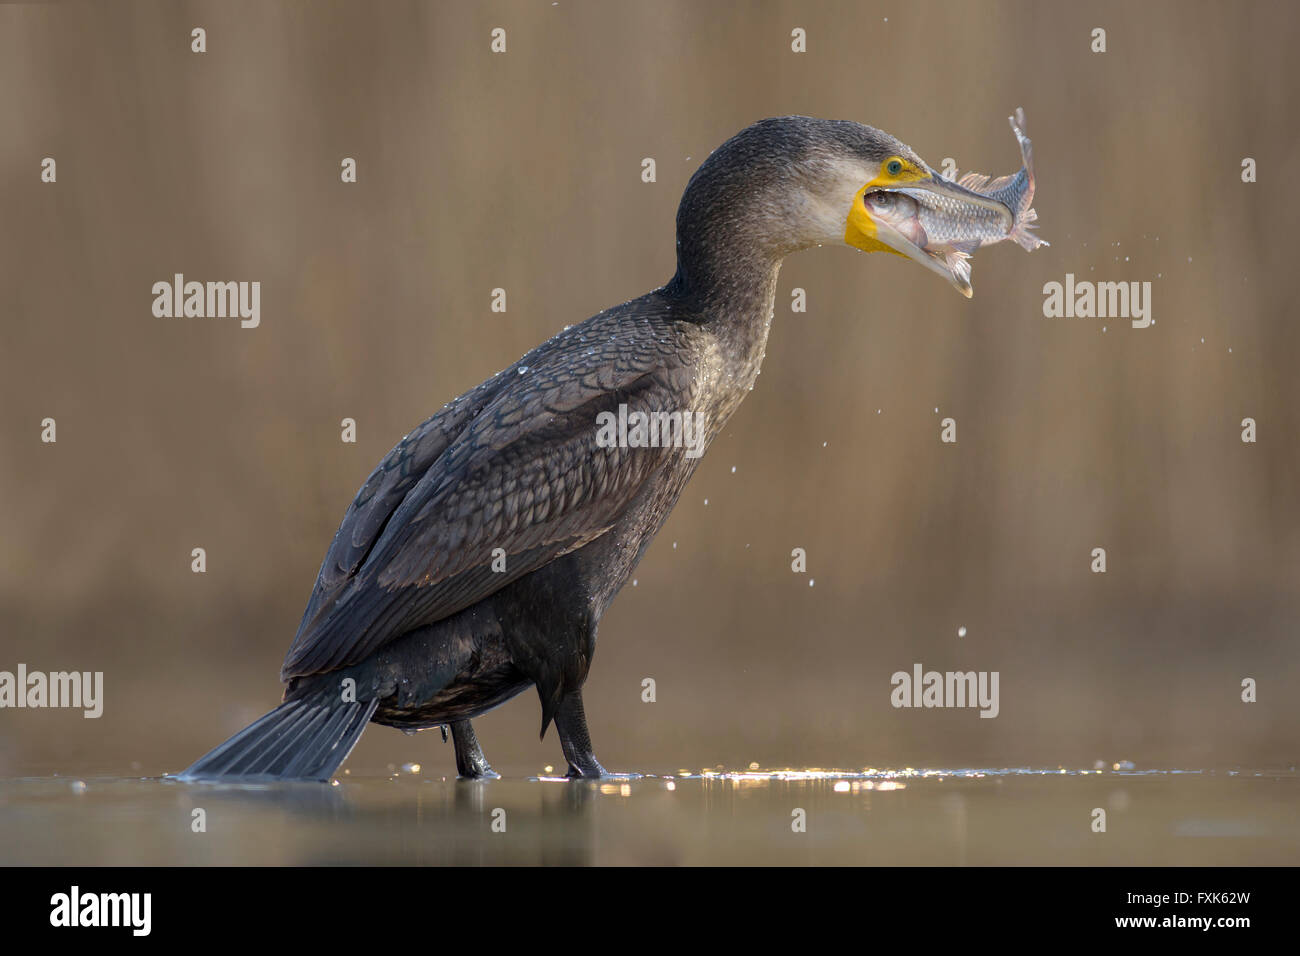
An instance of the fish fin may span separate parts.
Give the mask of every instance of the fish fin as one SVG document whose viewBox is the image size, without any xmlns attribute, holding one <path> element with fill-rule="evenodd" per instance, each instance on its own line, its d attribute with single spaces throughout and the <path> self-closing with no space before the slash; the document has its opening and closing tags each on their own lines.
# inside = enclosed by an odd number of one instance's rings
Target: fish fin
<svg viewBox="0 0 1300 956">
<path fill-rule="evenodd" d="M 964 289 L 969 289 L 971 272 L 970 253 L 953 247 L 944 251 L 943 259 L 946 266 Z"/>
<path fill-rule="evenodd" d="M 960 254 L 964 257 L 968 257 L 978 250 L 982 244 L 982 240 L 977 239 L 963 241 L 953 242 L 949 244 L 954 251 Z"/>
<path fill-rule="evenodd" d="M 989 181 L 981 191 L 987 194 L 990 194 L 1009 186 L 1019 173 L 1019 171 L 1016 173 L 998 177 Z"/>
<path fill-rule="evenodd" d="M 1032 221 L 1028 213 L 1013 227 L 1008 237 L 1016 242 L 1028 251 L 1032 252 L 1040 246 L 1050 246 L 1049 242 L 1036 235 L 1033 231 L 1036 227 L 1031 224 Z M 1037 219 L 1036 214 L 1031 218 Z"/>
<path fill-rule="evenodd" d="M 958 185 L 986 195 L 990 194 L 1009 185 L 1018 173 L 992 178 L 988 175 L 971 172 L 967 174 L 958 181 Z"/>
</svg>

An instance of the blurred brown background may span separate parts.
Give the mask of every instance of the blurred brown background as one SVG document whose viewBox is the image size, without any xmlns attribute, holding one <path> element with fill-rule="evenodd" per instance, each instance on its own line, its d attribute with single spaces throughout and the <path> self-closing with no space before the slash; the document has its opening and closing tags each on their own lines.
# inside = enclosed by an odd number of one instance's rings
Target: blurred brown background
<svg viewBox="0 0 1300 956">
<path fill-rule="evenodd" d="M 1300 333 L 1294 303 L 1296 7 L 1290 4 L 631 3 L 76 3 L 0 7 L 0 670 L 104 670 L 105 715 L 95 722 L 70 711 L 0 711 L 0 774 L 174 772 L 279 700 L 278 669 L 337 521 L 373 465 L 412 426 L 565 325 L 659 285 L 672 274 L 674 208 L 691 171 L 726 137 L 763 116 L 798 113 L 863 121 L 895 134 L 931 162 L 1002 175 L 1020 163 L 1005 116 L 1023 104 L 1035 145 L 1043 249 L 1030 256 L 1008 243 L 980 252 L 969 303 L 931 273 L 896 258 L 823 248 L 785 263 L 764 372 L 604 623 L 586 699 L 598 753 L 609 768 L 652 770 L 714 766 L 1090 766 L 1095 758 L 1158 766 L 1292 766 L 1297 757 L 1300 536 Z M 928 668 L 1001 671 L 1001 715 L 891 709 L 889 675 L 918 661 Z M 1089 279 L 1152 281 L 1154 326 L 1042 316 L 1042 284 L 1070 272 Z M 151 285 L 177 272 L 196 280 L 261 280 L 262 326 L 243 331 L 235 320 L 154 318 Z M 531 692 L 478 721 L 479 736 L 497 769 L 522 774 L 562 760 L 553 734 L 538 742 L 539 708 Z M 349 762 L 358 771 L 410 760 L 454 774 L 450 745 L 372 727 Z M 940 444 L 938 420 L 957 419 L 959 443 Z M 359 183 L 339 183 L 342 157 L 358 159 Z M 1089 573 L 1091 548 L 1107 548 L 1109 573 Z M 791 548 L 807 548 L 809 574 L 790 573 Z M 1238 701 L 1246 676 L 1259 680 L 1259 704 Z M 360 423 L 356 445 L 339 442 L 341 418 Z M 191 548 L 207 548 L 208 573 L 190 573 Z M 790 313 L 791 288 L 808 290 L 808 313 Z M 1239 441 L 1244 416 L 1259 421 L 1258 444 Z M 58 444 L 39 442 L 44 417 L 58 419 Z M 44 156 L 57 159 L 58 184 L 38 180 Z M 491 28 L 507 30 L 507 54 L 489 52 Z M 1258 184 L 1239 181 L 1245 156 L 1259 161 Z M 1108 53 L 1090 52 L 1091 28 L 1107 29 Z M 207 53 L 190 53 L 192 27 L 207 29 Z M 490 312 L 492 288 L 507 289 L 509 312 Z M 808 53 L 790 52 L 792 28 L 807 29 Z M 645 156 L 657 158 L 658 183 L 640 182 Z M 658 703 L 639 700 L 645 676 L 657 679 Z"/>
</svg>

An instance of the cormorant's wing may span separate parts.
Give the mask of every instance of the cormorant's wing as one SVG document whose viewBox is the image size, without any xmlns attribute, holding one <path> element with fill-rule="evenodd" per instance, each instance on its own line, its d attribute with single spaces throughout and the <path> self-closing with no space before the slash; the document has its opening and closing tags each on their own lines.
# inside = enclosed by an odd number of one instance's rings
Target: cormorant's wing
<svg viewBox="0 0 1300 956">
<path fill-rule="evenodd" d="M 667 456 L 684 454 L 681 448 L 607 448 L 596 445 L 600 411 L 685 411 L 690 409 L 695 372 L 676 348 L 644 325 L 644 334 L 604 323 L 587 332 L 596 342 L 575 336 L 553 340 L 440 412 L 395 447 L 363 487 L 335 537 L 302 622 L 281 671 L 282 680 L 355 664 L 394 638 L 457 613 L 557 557 L 585 545 L 611 527 Z M 493 571 L 494 554 L 505 559 L 505 571 Z"/>
<path fill-rule="evenodd" d="M 352 580 L 380 537 L 395 511 L 409 492 L 491 398 L 499 381 L 495 376 L 449 403 L 406 435 L 384 458 L 367 479 L 348 509 L 323 561 L 299 630 L 299 638 L 308 622 L 314 619 L 323 607 L 341 596 L 343 588 Z"/>
</svg>

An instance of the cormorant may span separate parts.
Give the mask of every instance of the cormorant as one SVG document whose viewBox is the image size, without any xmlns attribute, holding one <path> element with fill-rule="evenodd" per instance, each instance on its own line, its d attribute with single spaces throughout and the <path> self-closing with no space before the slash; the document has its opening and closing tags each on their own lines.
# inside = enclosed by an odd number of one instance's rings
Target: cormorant
<svg viewBox="0 0 1300 956">
<path fill-rule="evenodd" d="M 667 285 L 565 329 L 508 368 L 455 399 L 403 438 L 363 484 L 334 537 L 280 675 L 286 686 L 281 705 L 195 762 L 181 778 L 329 779 L 371 721 L 408 730 L 450 726 L 459 774 L 468 778 L 493 774 L 469 722 L 533 685 L 541 698 L 542 736 L 554 720 L 570 776 L 606 775 L 593 750 L 581 699 L 600 619 L 664 522 L 706 448 L 752 388 L 764 355 L 779 268 L 786 254 L 841 240 L 866 252 L 892 251 L 920 262 L 962 286 L 943 264 L 873 214 L 892 188 L 933 191 L 989 210 L 1007 207 L 941 178 L 906 145 L 880 130 L 856 123 L 791 116 L 751 124 L 712 153 L 689 180 L 677 212 L 677 270 Z M 598 422 L 622 407 L 626 413 L 691 413 L 703 426 L 700 447 L 612 447 L 598 441 Z"/>
</svg>

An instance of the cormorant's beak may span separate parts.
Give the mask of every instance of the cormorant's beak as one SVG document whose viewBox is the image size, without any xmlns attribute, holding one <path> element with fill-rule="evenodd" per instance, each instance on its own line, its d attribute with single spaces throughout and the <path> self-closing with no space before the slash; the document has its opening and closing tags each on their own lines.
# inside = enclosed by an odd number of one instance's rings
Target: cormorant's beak
<svg viewBox="0 0 1300 956">
<path fill-rule="evenodd" d="M 946 279 L 963 295 L 970 299 L 973 293 L 970 281 L 969 254 L 951 245 L 935 246 L 916 215 L 907 216 L 875 211 L 860 197 L 858 203 L 871 226 L 858 231 L 870 233 L 870 238 L 892 251 L 916 262 Z M 1010 231 L 1014 215 L 1006 205 L 948 180 L 931 171 L 929 176 L 898 185 L 876 181 L 864 187 L 864 194 L 871 191 L 895 193 L 913 197 L 920 193 L 931 193 L 946 200 L 942 207 L 954 207 L 953 219 L 961 219 L 961 209 L 978 207 L 995 211 L 1005 222 L 1005 229 Z M 871 251 L 868 244 L 854 240 L 851 219 L 849 235 L 845 237 L 852 245 Z"/>
</svg>

